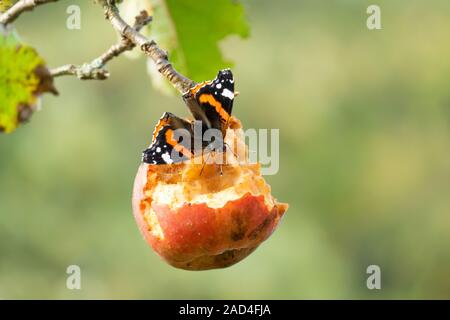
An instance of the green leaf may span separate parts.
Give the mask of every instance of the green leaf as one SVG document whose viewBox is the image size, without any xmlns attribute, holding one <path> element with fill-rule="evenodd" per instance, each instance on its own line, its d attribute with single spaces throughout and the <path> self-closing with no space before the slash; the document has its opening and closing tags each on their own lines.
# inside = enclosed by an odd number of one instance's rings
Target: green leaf
<svg viewBox="0 0 450 320">
<path fill-rule="evenodd" d="M 243 6 L 236 1 L 230 0 L 152 0 L 154 10 L 153 14 L 154 19 L 151 25 L 151 35 L 162 48 L 168 51 L 170 60 L 178 71 L 192 79 L 199 82 L 213 78 L 219 69 L 231 66 L 231 62 L 224 59 L 219 47 L 219 42 L 226 37 L 233 34 L 243 37 L 247 37 L 249 33 L 249 28 L 245 18 Z"/>
<path fill-rule="evenodd" d="M 45 92 L 50 92 L 57 94 L 56 90 L 53 86 L 53 80 L 46 67 L 44 61 L 33 48 L 21 44 L 12 35 L 4 36 L 0 34 L 0 130 L 7 133 L 11 132 L 21 123 L 29 119 L 35 109 L 38 97 Z"/>
</svg>

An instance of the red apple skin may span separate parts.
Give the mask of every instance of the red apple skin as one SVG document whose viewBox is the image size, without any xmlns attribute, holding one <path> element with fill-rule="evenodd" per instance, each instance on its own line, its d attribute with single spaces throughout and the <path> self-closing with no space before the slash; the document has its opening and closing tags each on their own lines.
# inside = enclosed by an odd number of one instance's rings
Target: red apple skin
<svg viewBox="0 0 450 320">
<path fill-rule="evenodd" d="M 270 236 L 277 226 L 287 208 L 287 204 L 278 204 L 270 208 L 266 205 L 263 195 L 244 194 L 241 198 L 229 201 L 221 208 L 210 208 L 205 203 L 193 204 L 188 203 L 174 210 L 165 204 L 158 204 L 156 198 L 149 202 L 144 196 L 144 189 L 149 187 L 147 180 L 149 164 L 142 164 L 139 168 L 135 182 L 133 194 L 133 210 L 135 219 L 144 238 L 150 245 L 166 262 L 175 267 L 190 270 L 202 270 L 228 267 L 243 259 L 256 249 L 260 244 Z M 164 237 L 155 236 L 144 217 L 146 210 L 150 210 L 150 206 L 154 210 Z"/>
</svg>

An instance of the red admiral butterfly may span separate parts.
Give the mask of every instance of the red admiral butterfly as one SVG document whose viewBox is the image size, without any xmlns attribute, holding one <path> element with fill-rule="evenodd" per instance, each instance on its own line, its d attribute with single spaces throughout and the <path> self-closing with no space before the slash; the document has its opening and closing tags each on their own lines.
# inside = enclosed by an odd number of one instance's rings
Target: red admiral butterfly
<svg viewBox="0 0 450 320">
<path fill-rule="evenodd" d="M 220 71 L 214 80 L 202 82 L 196 85 L 183 95 L 184 100 L 188 106 L 195 120 L 201 122 L 202 136 L 205 131 L 209 129 L 215 129 L 220 131 L 223 139 L 231 116 L 233 101 L 235 96 L 234 87 L 234 80 L 231 70 L 226 69 Z M 165 112 L 155 127 L 151 144 L 143 153 L 142 159 L 144 163 L 155 164 L 168 164 L 185 161 L 193 158 L 196 153 L 194 150 L 194 121 L 190 121 L 182 119 L 169 112 Z M 178 129 L 182 129 L 189 135 L 187 137 L 183 135 L 179 137 L 179 133 Z M 202 142 L 202 150 L 208 149 L 208 143 Z"/>
</svg>

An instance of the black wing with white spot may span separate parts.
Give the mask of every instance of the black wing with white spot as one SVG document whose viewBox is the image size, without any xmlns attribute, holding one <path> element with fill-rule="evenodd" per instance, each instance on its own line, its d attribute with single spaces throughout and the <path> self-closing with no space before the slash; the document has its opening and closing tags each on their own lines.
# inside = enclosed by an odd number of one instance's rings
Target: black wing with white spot
<svg viewBox="0 0 450 320">
<path fill-rule="evenodd" d="M 233 75 L 230 69 L 225 69 L 219 71 L 215 79 L 210 82 L 202 87 L 197 91 L 195 96 L 197 101 L 205 108 L 214 107 L 212 108 L 217 109 L 219 104 L 222 109 L 230 116 L 232 112 L 233 103 L 235 94 L 234 93 L 234 80 Z M 205 105 L 204 101 L 200 101 L 202 95 L 207 94 L 212 95 L 215 101 L 211 101 L 211 103 L 206 103 L 210 105 Z M 217 106 L 213 104 L 216 102 L 218 102 Z"/>
<path fill-rule="evenodd" d="M 189 94 L 193 95 L 196 103 L 188 105 L 195 119 L 203 122 L 207 128 L 214 128 L 224 132 L 226 128 L 225 128 L 231 115 L 235 93 L 234 90 L 234 80 L 233 75 L 230 69 L 225 69 L 218 72 L 218 74 L 214 80 L 201 83 L 192 88 L 189 92 Z"/>
<path fill-rule="evenodd" d="M 143 162 L 151 164 L 168 164 L 180 162 L 190 159 L 193 155 L 192 146 L 193 131 L 191 122 L 180 118 L 168 112 L 165 112 L 158 122 L 153 133 L 152 142 L 148 149 L 143 151 L 142 158 Z"/>
</svg>

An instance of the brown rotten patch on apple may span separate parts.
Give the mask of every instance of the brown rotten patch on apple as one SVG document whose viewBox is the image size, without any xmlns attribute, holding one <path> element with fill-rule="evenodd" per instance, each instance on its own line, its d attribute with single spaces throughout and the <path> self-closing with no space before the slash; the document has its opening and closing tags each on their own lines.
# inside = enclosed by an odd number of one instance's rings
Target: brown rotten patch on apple
<svg viewBox="0 0 450 320">
<path fill-rule="evenodd" d="M 225 142 L 230 146 L 238 146 L 246 151 L 240 155 L 227 148 L 225 165 L 206 163 L 207 154 L 198 164 L 194 161 L 167 165 L 153 165 L 144 163 L 140 165 L 135 181 L 133 195 L 133 212 L 138 225 L 145 239 L 162 258 L 174 267 L 191 270 L 202 270 L 228 267 L 245 258 L 272 234 L 288 207 L 287 203 L 279 203 L 271 196 L 270 187 L 264 180 L 260 173 L 260 165 L 247 163 L 248 154 L 243 138 L 240 122 L 234 117 L 226 135 Z"/>
</svg>

